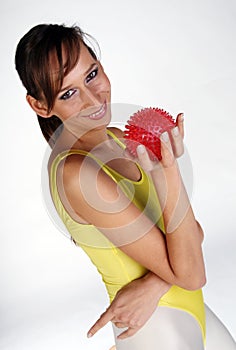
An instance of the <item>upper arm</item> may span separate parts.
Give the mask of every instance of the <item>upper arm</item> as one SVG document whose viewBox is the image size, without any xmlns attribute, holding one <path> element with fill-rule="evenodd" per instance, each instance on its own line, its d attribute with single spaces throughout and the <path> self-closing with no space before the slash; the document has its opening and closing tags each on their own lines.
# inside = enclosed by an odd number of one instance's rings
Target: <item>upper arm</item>
<svg viewBox="0 0 236 350">
<path fill-rule="evenodd" d="M 71 206 L 78 214 L 89 223 L 95 226 L 112 242 L 128 255 L 164 280 L 172 284 L 177 284 L 184 287 L 184 282 L 177 280 L 170 266 L 164 237 L 161 231 L 152 223 L 150 219 L 131 202 L 119 188 L 115 182 L 107 175 L 99 167 L 94 161 L 87 157 L 82 161 L 78 156 L 72 155 L 64 167 L 63 176 L 63 181 L 64 191 Z"/>
</svg>

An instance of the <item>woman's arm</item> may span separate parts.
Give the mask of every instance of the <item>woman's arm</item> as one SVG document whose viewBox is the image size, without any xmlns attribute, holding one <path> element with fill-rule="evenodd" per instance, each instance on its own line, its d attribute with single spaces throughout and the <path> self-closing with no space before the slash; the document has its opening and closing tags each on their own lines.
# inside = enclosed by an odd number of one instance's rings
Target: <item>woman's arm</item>
<svg viewBox="0 0 236 350">
<path fill-rule="evenodd" d="M 159 301 L 162 296 L 167 293 L 171 286 L 171 285 L 161 279 L 152 272 L 149 271 L 146 275 L 129 283 L 119 290 L 111 304 L 88 331 L 88 337 L 92 337 L 96 333 L 110 321 L 114 323 L 119 328 L 128 328 L 117 337 L 120 339 L 124 339 L 133 335 L 140 329 L 141 329 L 151 316 L 156 309 Z M 203 231 L 198 221 L 199 230 L 201 241 L 203 241 L 204 236 Z"/>
<path fill-rule="evenodd" d="M 120 334 L 119 338 L 122 339 L 134 335 L 146 322 L 150 317 L 156 308 L 158 303 L 156 302 L 169 290 L 170 285 L 151 272 L 148 272 L 143 278 L 133 281 L 121 289 L 118 293 L 108 309 L 103 313 L 99 319 L 91 328 L 88 333 L 91 337 L 93 335 L 108 322 L 110 321 L 114 322 L 116 326 L 122 328 L 127 327 L 127 330 Z M 146 154 L 141 154 L 139 157 L 143 167 L 148 169 L 149 171 L 153 170 L 153 166 Z M 181 139 L 174 151 L 177 157 L 181 155 L 183 147 L 182 148 Z M 199 223 L 196 221 L 201 242 L 203 241 L 203 231 Z M 182 137 L 183 135 L 183 127 L 182 120 L 177 119 Z M 153 178 L 155 175 L 153 172 L 152 174 Z"/>
<path fill-rule="evenodd" d="M 151 175 L 155 186 L 162 210 L 164 220 L 166 235 L 166 243 L 171 266 L 175 273 L 183 275 L 184 271 L 188 279 L 189 269 L 202 271 L 203 284 L 205 280 L 205 276 L 201 245 L 203 238 L 203 232 L 200 225 L 195 219 L 182 179 L 177 163 L 176 158 L 183 154 L 184 149 L 183 144 L 183 119 L 180 114 L 177 118 L 178 127 L 172 129 L 170 138 L 168 133 L 164 133 L 161 138 L 161 147 L 162 161 L 156 164 L 150 161 L 148 154 L 144 146 L 139 146 L 137 150 L 140 163 Z M 196 279 L 196 290 L 199 282 Z"/>
<path fill-rule="evenodd" d="M 199 289 L 205 282 L 205 274 L 201 246 L 201 242 L 198 225 L 195 219 L 181 180 L 176 162 L 167 167 L 165 163 L 170 157 L 171 153 L 164 150 L 163 155 L 163 162 L 168 192 L 163 214 L 166 227 L 170 224 L 178 198 L 179 193 L 183 193 L 181 201 L 188 210 L 182 220 L 177 227 L 164 237 L 162 232 L 152 223 L 150 219 L 131 202 L 112 179 L 91 159 L 86 159 L 78 154 L 68 157 L 63 170 L 63 189 L 68 200 L 75 212 L 87 222 L 94 225 L 115 244 L 128 255 L 169 284 L 174 284 L 186 289 Z"/>
</svg>

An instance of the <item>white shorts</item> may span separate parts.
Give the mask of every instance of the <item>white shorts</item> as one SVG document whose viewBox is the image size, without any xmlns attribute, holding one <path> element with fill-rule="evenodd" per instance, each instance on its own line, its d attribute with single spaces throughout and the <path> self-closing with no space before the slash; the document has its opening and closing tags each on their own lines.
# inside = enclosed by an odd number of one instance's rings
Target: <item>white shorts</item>
<svg viewBox="0 0 236 350">
<path fill-rule="evenodd" d="M 205 305 L 206 313 L 206 343 L 204 348 L 204 346 L 201 329 L 197 320 L 187 312 L 177 309 L 162 306 L 158 307 L 146 324 L 133 336 L 122 340 L 115 339 L 117 350 L 205 350 L 236 350 L 236 344 L 235 342 L 225 327 L 212 311 Z M 126 329 L 124 328 L 117 328 L 113 323 L 113 329 L 115 338 Z"/>
</svg>

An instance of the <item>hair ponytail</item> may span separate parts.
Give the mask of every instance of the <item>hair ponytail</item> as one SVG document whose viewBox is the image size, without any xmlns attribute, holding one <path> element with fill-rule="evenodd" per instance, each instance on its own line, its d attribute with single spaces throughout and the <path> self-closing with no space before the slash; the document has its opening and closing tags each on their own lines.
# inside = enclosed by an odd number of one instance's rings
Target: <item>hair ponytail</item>
<svg viewBox="0 0 236 350">
<path fill-rule="evenodd" d="M 52 149 L 55 144 L 57 139 L 61 133 L 63 129 L 63 124 L 61 120 L 58 117 L 54 116 L 53 116 L 49 118 L 44 118 L 38 115 L 37 116 L 40 128 L 44 137 L 49 144 Z"/>
</svg>

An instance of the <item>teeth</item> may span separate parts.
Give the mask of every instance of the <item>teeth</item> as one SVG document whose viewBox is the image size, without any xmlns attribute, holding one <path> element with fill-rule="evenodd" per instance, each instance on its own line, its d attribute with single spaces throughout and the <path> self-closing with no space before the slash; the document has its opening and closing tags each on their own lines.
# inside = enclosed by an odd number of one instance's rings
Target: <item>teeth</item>
<svg viewBox="0 0 236 350">
<path fill-rule="evenodd" d="M 91 118 L 94 118 L 98 116 L 100 114 L 104 112 L 105 108 L 105 104 L 103 104 L 101 108 L 99 108 L 101 109 L 96 112 L 88 116 Z"/>
<path fill-rule="evenodd" d="M 82 117 L 93 119 L 99 119 L 101 115 L 102 116 L 106 111 L 106 102 L 104 102 L 104 103 L 97 112 L 95 112 L 91 114 L 83 115 L 79 115 Z"/>
</svg>

